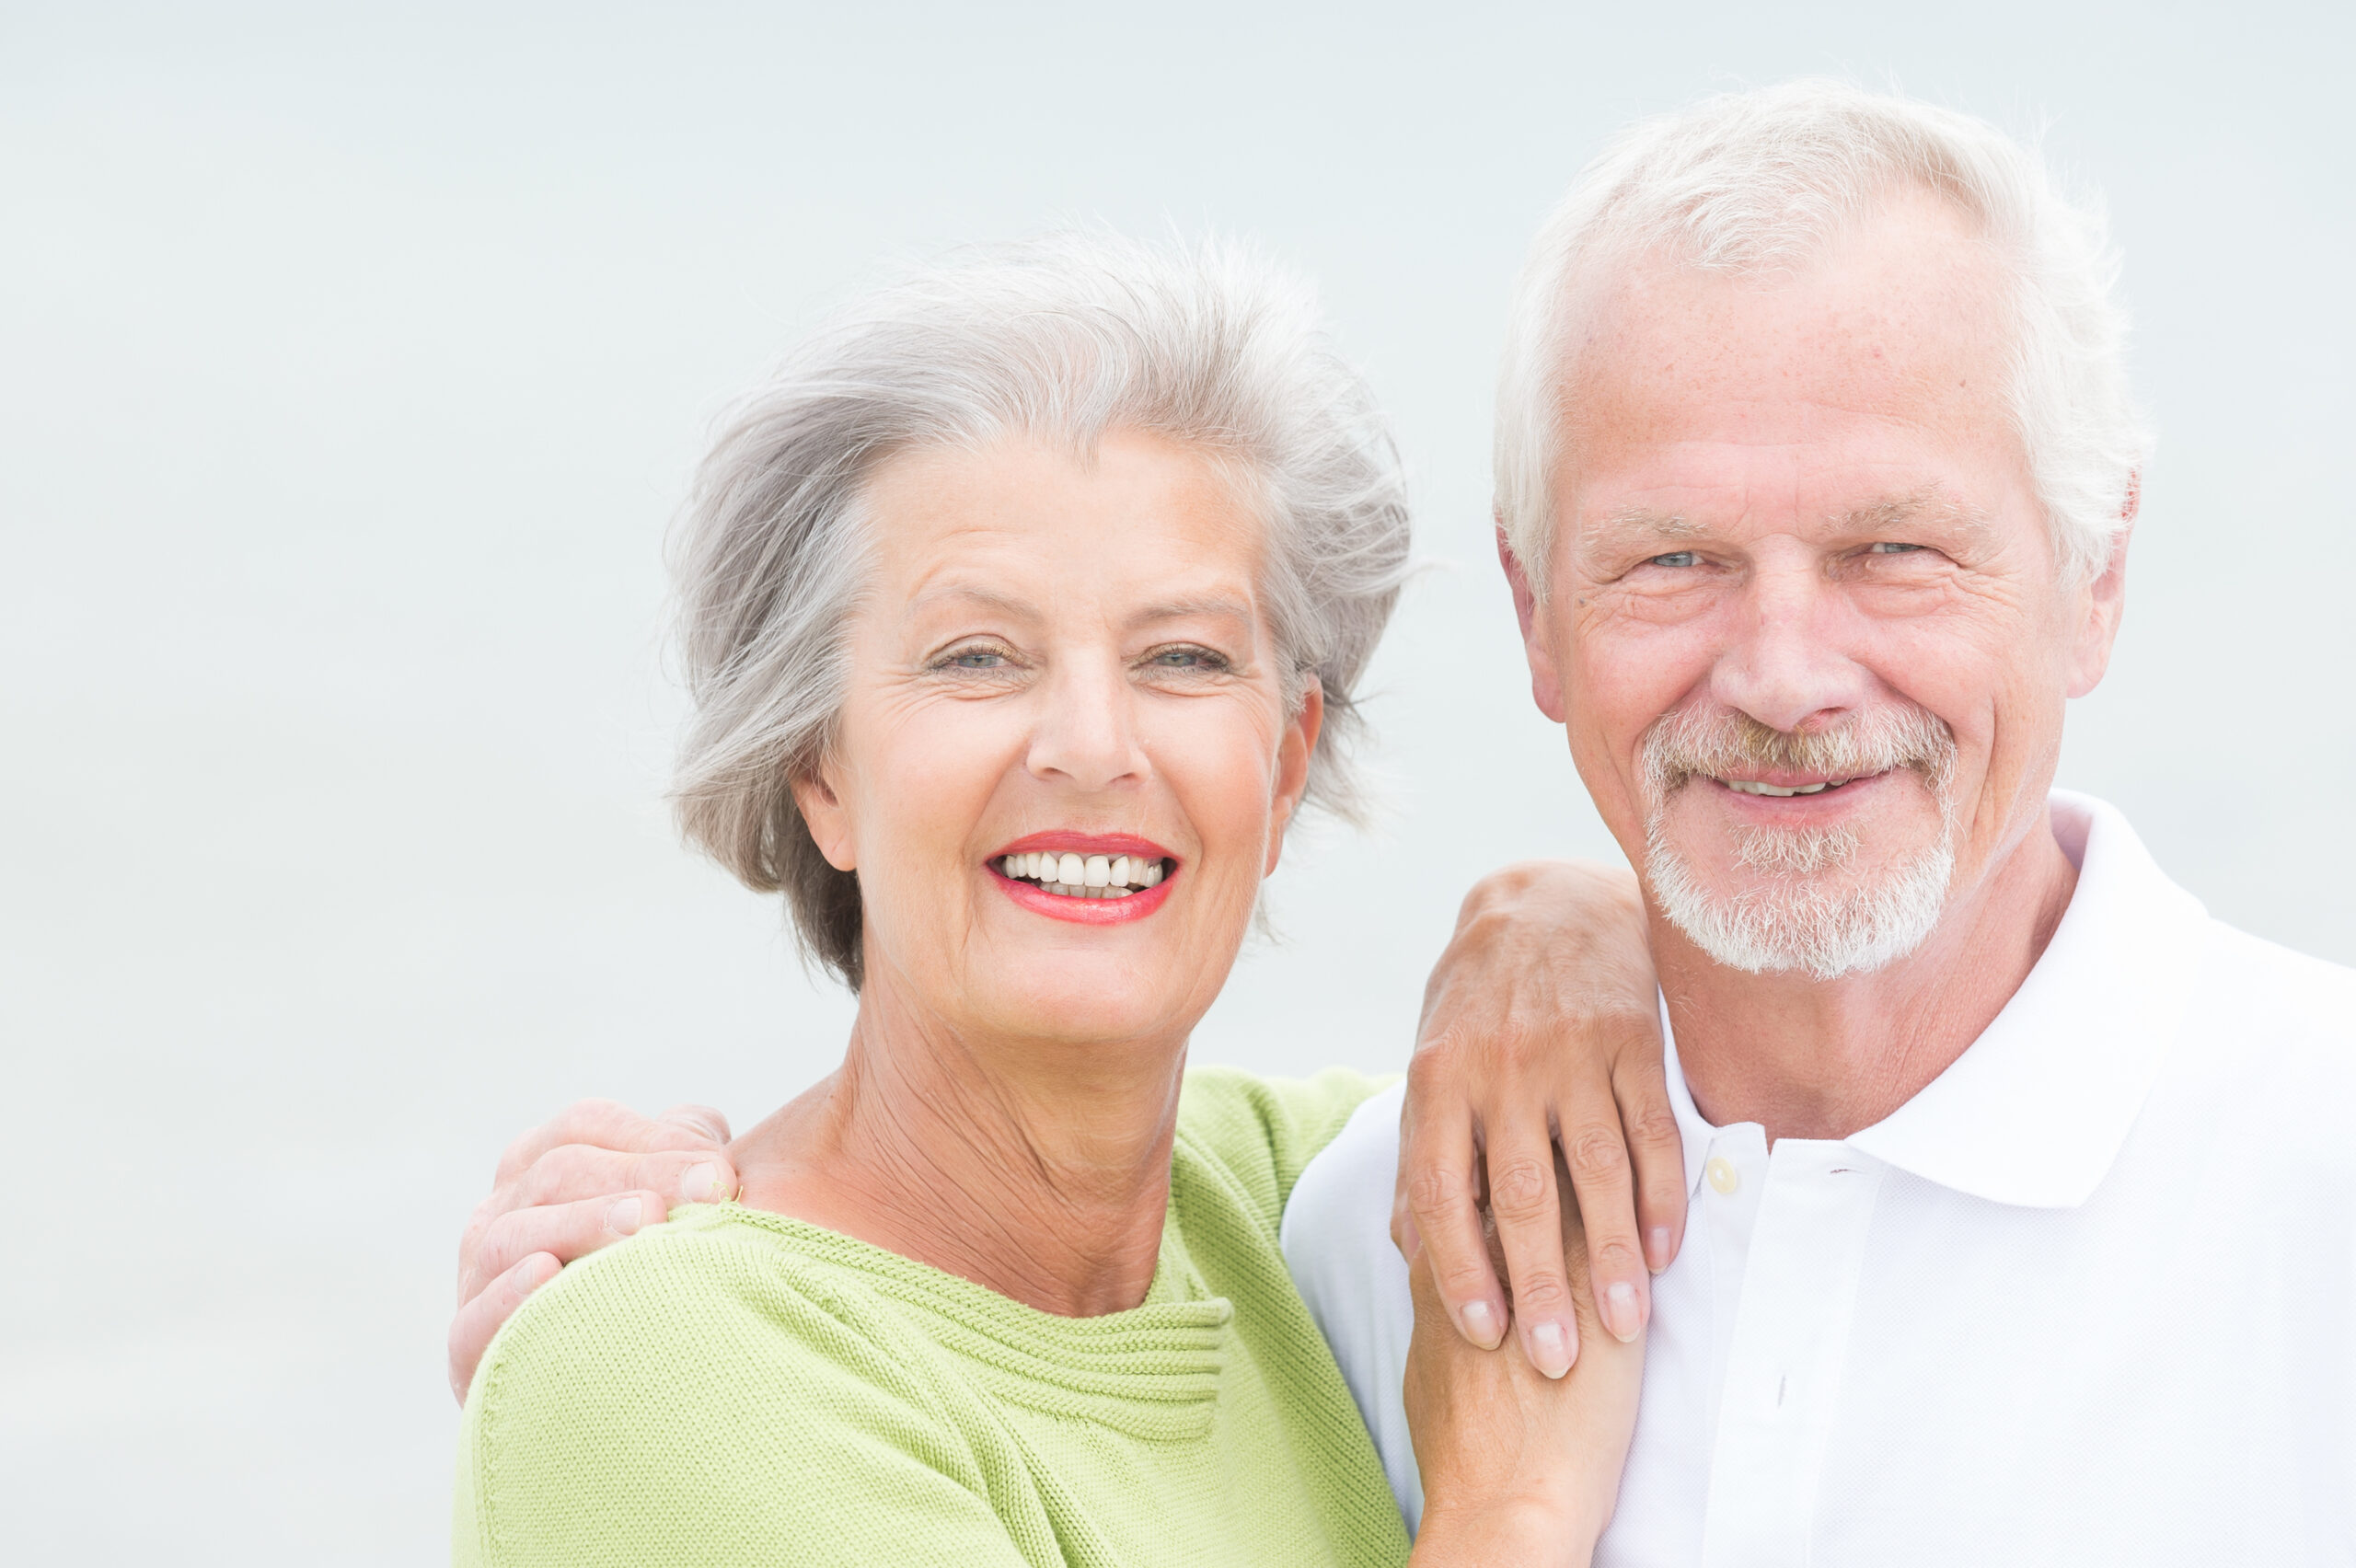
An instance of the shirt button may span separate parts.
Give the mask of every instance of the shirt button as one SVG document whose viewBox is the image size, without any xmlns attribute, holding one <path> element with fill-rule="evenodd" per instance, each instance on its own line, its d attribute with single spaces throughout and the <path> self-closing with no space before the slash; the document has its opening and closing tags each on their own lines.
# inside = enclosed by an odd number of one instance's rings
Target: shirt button
<svg viewBox="0 0 2356 1568">
<path fill-rule="evenodd" d="M 1740 1173 L 1733 1164 L 1723 1157 L 1712 1157 L 1705 1165 L 1705 1176 L 1710 1186 L 1722 1195 L 1732 1195 L 1738 1188 L 1741 1182 Z"/>
</svg>

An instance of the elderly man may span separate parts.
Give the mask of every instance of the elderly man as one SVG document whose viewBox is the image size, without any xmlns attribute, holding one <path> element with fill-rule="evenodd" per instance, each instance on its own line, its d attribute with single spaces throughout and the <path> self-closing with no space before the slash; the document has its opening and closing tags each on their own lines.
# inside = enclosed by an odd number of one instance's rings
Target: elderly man
<svg viewBox="0 0 2356 1568">
<path fill-rule="evenodd" d="M 1499 406 L 1499 531 L 1540 708 L 1565 728 L 1578 771 L 1640 875 L 1692 1209 L 1680 1253 L 1657 1283 L 1642 1414 L 1601 1564 L 2320 1562 L 2356 1561 L 2356 1197 L 2346 1124 L 2356 1092 L 2356 976 L 2223 928 L 2159 870 L 2117 811 L 2050 789 L 2067 702 L 2100 680 L 2119 623 L 2142 443 L 2125 391 L 2099 224 L 2060 199 L 2034 157 L 1982 123 L 1905 101 L 1809 84 L 1722 99 L 1635 128 L 1591 168 L 1540 238 L 1526 273 Z M 1287 1216 L 1288 1257 L 1358 1395 L 1411 1516 L 1415 1481 L 1397 1391 L 1412 1319 L 1385 1193 L 1401 1149 L 1396 1101 L 1369 1105 L 1306 1174 Z M 1462 1200 L 1469 1147 L 1421 1131 L 1406 1154 L 1408 1205 L 1456 1304 L 1485 1311 L 1488 1267 Z M 1498 1145 L 1546 1146 L 1526 1090 L 1490 1106 L 1488 1160 L 1503 1221 L 1550 1212 L 1542 1166 L 1500 1170 Z M 1470 913 L 1550 894 L 1542 868 L 1477 891 Z M 1472 1046 L 1443 1046 L 1417 1090 L 1477 1073 Z"/>
</svg>

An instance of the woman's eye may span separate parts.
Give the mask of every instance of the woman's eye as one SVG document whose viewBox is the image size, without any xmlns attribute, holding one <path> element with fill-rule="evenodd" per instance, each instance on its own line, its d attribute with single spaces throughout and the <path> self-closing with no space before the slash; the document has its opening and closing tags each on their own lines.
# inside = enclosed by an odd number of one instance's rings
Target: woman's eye
<svg viewBox="0 0 2356 1568">
<path fill-rule="evenodd" d="M 956 651 L 946 656 L 941 663 L 941 667 L 959 669 L 984 670 L 1001 668 L 1009 663 L 1003 651 L 988 648 L 968 648 Z"/>
<path fill-rule="evenodd" d="M 1196 647 L 1175 647 L 1157 651 L 1147 657 L 1146 663 L 1149 668 L 1199 671 L 1216 671 L 1227 668 L 1227 661 L 1220 655 L 1211 651 Z"/>
<path fill-rule="evenodd" d="M 1649 558 L 1647 564 L 1675 569 L 1688 568 L 1698 564 L 1698 554 L 1690 550 L 1681 550 Z"/>
<path fill-rule="evenodd" d="M 1867 547 L 1867 553 L 1878 555 L 1895 555 L 1918 552 L 1926 548 L 1917 544 L 1890 541 L 1878 541 Z"/>
</svg>

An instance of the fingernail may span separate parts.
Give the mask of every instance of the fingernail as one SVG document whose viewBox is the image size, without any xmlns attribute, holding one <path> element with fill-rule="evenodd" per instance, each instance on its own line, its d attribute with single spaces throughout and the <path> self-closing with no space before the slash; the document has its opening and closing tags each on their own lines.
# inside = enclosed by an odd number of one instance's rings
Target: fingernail
<svg viewBox="0 0 2356 1568">
<path fill-rule="evenodd" d="M 718 1201 L 722 1195 L 719 1191 L 718 1168 L 714 1163 L 705 1162 L 689 1168 L 683 1175 L 680 1184 L 680 1194 L 686 1202 L 699 1203 Z"/>
<path fill-rule="evenodd" d="M 1468 1338 L 1484 1349 L 1495 1349 L 1502 1338 L 1494 1309 L 1484 1299 L 1467 1303 L 1461 1310 L 1463 1331 Z"/>
<path fill-rule="evenodd" d="M 1607 1330 L 1623 1343 L 1633 1342 L 1641 1332 L 1643 1326 L 1641 1307 L 1633 1286 L 1625 1282 L 1616 1282 L 1606 1287 L 1599 1309 Z"/>
<path fill-rule="evenodd" d="M 1568 1338 L 1560 1323 L 1546 1321 L 1532 1325 L 1530 1335 L 1530 1353 L 1533 1366 L 1549 1378 L 1558 1379 L 1566 1375 L 1574 1361 Z"/>
<path fill-rule="evenodd" d="M 1651 1229 L 1646 1238 L 1646 1253 L 1649 1271 L 1657 1274 L 1664 1271 L 1669 1266 L 1672 1254 L 1671 1232 L 1666 1226 Z"/>
<path fill-rule="evenodd" d="M 633 1195 L 618 1201 L 609 1210 L 606 1219 L 606 1228 L 618 1235 L 626 1236 L 633 1234 L 641 1226 L 642 1215 L 641 1200 Z"/>
</svg>

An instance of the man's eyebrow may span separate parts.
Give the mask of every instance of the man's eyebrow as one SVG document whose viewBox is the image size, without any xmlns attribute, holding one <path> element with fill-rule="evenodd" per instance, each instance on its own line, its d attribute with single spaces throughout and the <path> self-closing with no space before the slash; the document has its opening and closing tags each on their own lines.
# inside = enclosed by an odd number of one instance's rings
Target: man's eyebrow
<svg viewBox="0 0 2356 1568">
<path fill-rule="evenodd" d="M 1706 536 L 1707 525 L 1683 513 L 1659 512 L 1641 507 L 1627 507 L 1611 513 L 1577 530 L 1571 547 L 1581 559 L 1600 562 L 1636 545 L 1675 544 Z"/>
<path fill-rule="evenodd" d="M 1938 490 L 1927 490 L 1878 502 L 1849 511 L 1835 521 L 1845 534 L 1885 536 L 1902 531 L 1911 525 L 1940 527 L 1963 534 L 1974 542 L 1985 542 L 1992 534 L 1992 525 L 1985 513 Z"/>
<path fill-rule="evenodd" d="M 1594 531 L 1618 535 L 1641 535 L 1661 539 L 1680 540 L 1703 536 L 1708 531 L 1706 525 L 1683 513 L 1658 512 L 1640 507 L 1629 507 L 1611 513 L 1600 520 Z"/>
</svg>

